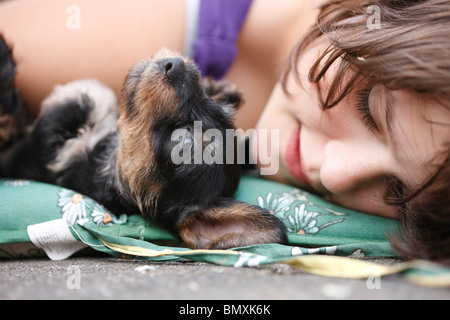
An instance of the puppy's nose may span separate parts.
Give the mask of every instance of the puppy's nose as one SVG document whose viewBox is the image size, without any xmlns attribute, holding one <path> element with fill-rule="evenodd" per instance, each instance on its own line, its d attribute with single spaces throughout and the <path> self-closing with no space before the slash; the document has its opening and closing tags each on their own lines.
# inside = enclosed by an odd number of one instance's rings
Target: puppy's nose
<svg viewBox="0 0 450 320">
<path fill-rule="evenodd" d="M 185 69 L 185 64 L 182 58 L 169 58 L 163 60 L 159 62 L 159 64 L 163 72 L 169 80 L 175 80 L 181 76 L 184 73 Z"/>
</svg>

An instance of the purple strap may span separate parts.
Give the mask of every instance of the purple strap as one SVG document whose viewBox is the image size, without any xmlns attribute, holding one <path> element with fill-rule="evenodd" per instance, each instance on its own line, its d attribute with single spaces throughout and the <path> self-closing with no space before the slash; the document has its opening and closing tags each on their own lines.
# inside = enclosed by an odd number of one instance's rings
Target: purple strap
<svg viewBox="0 0 450 320">
<path fill-rule="evenodd" d="M 193 57 L 204 76 L 208 75 L 218 79 L 222 78 L 230 67 L 236 56 L 238 51 L 235 43 L 248 10 L 251 4 L 252 0 L 201 0 L 197 38 L 193 44 Z"/>
</svg>

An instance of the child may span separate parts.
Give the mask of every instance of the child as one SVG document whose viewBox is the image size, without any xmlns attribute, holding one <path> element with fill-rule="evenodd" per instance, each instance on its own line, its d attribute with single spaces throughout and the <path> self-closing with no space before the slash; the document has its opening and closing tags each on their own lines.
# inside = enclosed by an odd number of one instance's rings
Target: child
<svg viewBox="0 0 450 320">
<path fill-rule="evenodd" d="M 450 261 L 449 145 L 450 57 L 450 0 L 393 1 L 339 0 L 327 2 L 317 11 L 317 1 L 286 0 L 274 2 L 270 0 L 187 1 L 178 0 L 122 2 L 116 1 L 77 1 L 77 6 L 71 6 L 71 1 L 42 1 L 14 0 L 0 7 L 0 30 L 14 47 L 18 66 L 18 85 L 31 108 L 37 112 L 39 103 L 55 84 L 79 78 L 95 77 L 117 90 L 128 68 L 139 59 L 164 46 L 190 54 L 202 68 L 202 72 L 230 80 L 243 90 L 247 102 L 238 116 L 237 125 L 245 129 L 254 126 L 257 118 L 256 128 L 277 130 L 279 134 L 279 158 L 279 172 L 267 178 L 295 185 L 320 194 L 338 204 L 370 213 L 402 219 L 404 229 L 402 236 L 392 240 L 397 249 L 406 257 Z M 279 68 L 290 52 L 289 57 L 278 75 Z"/>
</svg>

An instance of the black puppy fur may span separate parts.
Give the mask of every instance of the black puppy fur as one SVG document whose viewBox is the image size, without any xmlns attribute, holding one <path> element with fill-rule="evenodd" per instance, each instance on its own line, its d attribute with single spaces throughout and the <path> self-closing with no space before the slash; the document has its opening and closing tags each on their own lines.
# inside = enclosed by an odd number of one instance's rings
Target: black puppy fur
<svg viewBox="0 0 450 320">
<path fill-rule="evenodd" d="M 17 89 L 14 83 L 16 72 L 16 65 L 13 59 L 11 48 L 7 44 L 4 38 L 0 34 L 0 151 L 7 148 L 23 134 L 24 120 L 24 108 Z"/>
<path fill-rule="evenodd" d="M 142 60 L 131 69 L 124 82 L 121 94 L 120 108 L 114 93 L 96 80 L 78 80 L 63 86 L 57 86 L 54 91 L 42 104 L 42 110 L 28 135 L 4 154 L 0 162 L 1 175 L 11 177 L 33 179 L 57 184 L 84 194 L 96 200 L 114 213 L 142 214 L 174 232 L 191 248 L 226 248 L 244 246 L 260 243 L 287 243 L 286 228 L 279 219 L 264 209 L 232 199 L 241 175 L 241 170 L 238 164 L 194 164 L 194 150 L 199 147 L 202 152 L 209 144 L 203 135 L 201 146 L 193 138 L 195 121 L 201 121 L 203 133 L 208 129 L 215 128 L 221 131 L 225 140 L 222 145 L 236 141 L 226 141 L 225 129 L 234 129 L 232 118 L 234 110 L 241 101 L 241 96 L 235 87 L 224 81 L 216 82 L 210 79 L 201 79 L 197 67 L 190 61 L 168 50 L 161 50 L 152 58 Z M 189 152 L 193 164 L 174 164 L 170 154 L 178 143 L 183 143 L 183 152 Z M 186 129 L 189 133 L 186 137 L 173 141 L 172 134 L 177 129 Z M 224 151 L 222 160 L 226 163 Z"/>
</svg>

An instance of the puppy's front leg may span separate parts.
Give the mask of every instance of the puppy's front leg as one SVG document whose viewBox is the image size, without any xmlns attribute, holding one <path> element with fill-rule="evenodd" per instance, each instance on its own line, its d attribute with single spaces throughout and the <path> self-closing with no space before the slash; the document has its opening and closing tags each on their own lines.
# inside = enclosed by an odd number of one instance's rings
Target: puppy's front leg
<svg viewBox="0 0 450 320">
<path fill-rule="evenodd" d="M 208 209 L 194 211 L 187 215 L 185 219 L 178 224 L 178 231 L 183 241 L 192 249 L 226 249 L 247 246 L 256 244 L 273 243 L 287 244 L 286 226 L 275 216 L 266 210 L 259 207 L 242 202 L 230 199 L 222 199 L 218 205 Z"/>
</svg>

